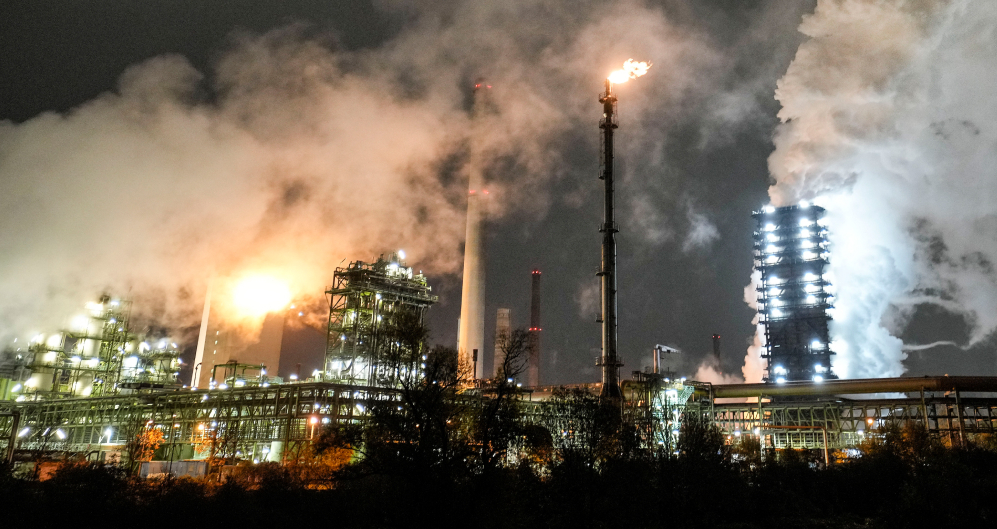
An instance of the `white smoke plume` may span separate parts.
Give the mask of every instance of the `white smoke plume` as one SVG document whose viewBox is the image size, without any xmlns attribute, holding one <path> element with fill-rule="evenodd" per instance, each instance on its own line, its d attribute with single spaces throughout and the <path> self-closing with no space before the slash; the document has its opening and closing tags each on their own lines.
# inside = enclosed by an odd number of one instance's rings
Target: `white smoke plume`
<svg viewBox="0 0 997 529">
<path fill-rule="evenodd" d="M 702 382 L 709 382 L 715 384 L 734 384 L 744 382 L 741 378 L 736 376 L 723 373 L 717 359 L 711 354 L 707 354 L 702 362 L 701 362 L 692 378 L 694 380 Z"/>
<path fill-rule="evenodd" d="M 807 37 L 775 92 L 782 108 L 769 169 L 775 181 L 769 192 L 774 205 L 782 205 L 808 198 L 827 208 L 831 245 L 830 276 L 837 289 L 831 339 L 838 354 L 833 367 L 842 378 L 898 376 L 903 373 L 904 347 L 898 335 L 916 303 L 935 303 L 963 315 L 972 328 L 971 342 L 977 342 L 997 327 L 997 279 L 994 268 L 997 256 L 997 100 L 991 94 L 997 83 L 997 3 L 962 0 L 943 1 L 820 0 L 813 14 L 805 17 L 799 29 Z"/>
<path fill-rule="evenodd" d="M 484 74 L 493 84 L 496 109 L 483 144 L 488 158 L 516 170 L 503 172 L 492 187 L 496 203 L 542 215 L 549 200 L 548 184 L 562 177 L 563 133 L 578 123 L 592 124 L 595 96 L 605 75 L 631 56 L 650 59 L 658 69 L 626 88 L 626 115 L 643 144 L 632 146 L 632 158 L 660 156 L 648 147 L 664 143 L 661 116 L 679 112 L 695 86 L 700 88 L 719 57 L 703 37 L 675 27 L 660 9 L 636 2 L 556 4 L 524 1 L 513 5 L 468 2 L 414 6 L 385 4 L 385 9 L 415 10 L 406 29 L 377 49 L 339 52 L 297 25 L 258 36 L 238 35 L 210 71 L 197 71 L 181 56 L 154 57 L 123 72 L 117 88 L 64 114 L 46 113 L 19 124 L 0 122 L 0 317 L 0 339 L 61 328 L 82 305 L 104 291 L 135 299 L 135 308 L 147 320 L 177 326 L 196 322 L 209 276 L 223 284 L 249 272 L 272 274 L 288 282 L 296 298 L 321 312 L 321 293 L 338 264 L 404 247 L 413 265 L 440 274 L 458 270 L 466 184 L 461 183 L 469 128 L 467 106 L 471 79 Z"/>
<path fill-rule="evenodd" d="M 747 351 L 744 365 L 742 369 L 742 374 L 746 383 L 761 383 L 765 373 L 766 363 L 762 356 L 765 340 L 764 326 L 759 323 L 759 317 L 757 313 L 752 321 L 755 331 Z M 744 301 L 753 309 L 757 311 L 758 293 L 757 289 L 761 283 L 761 272 L 753 270 L 750 284 L 744 288 Z"/>
<path fill-rule="evenodd" d="M 686 216 L 690 227 L 682 245 L 682 251 L 688 253 L 697 249 L 709 247 L 715 241 L 719 238 L 719 232 L 716 227 L 710 220 L 707 215 L 696 210 L 690 201 L 686 208 Z"/>
</svg>

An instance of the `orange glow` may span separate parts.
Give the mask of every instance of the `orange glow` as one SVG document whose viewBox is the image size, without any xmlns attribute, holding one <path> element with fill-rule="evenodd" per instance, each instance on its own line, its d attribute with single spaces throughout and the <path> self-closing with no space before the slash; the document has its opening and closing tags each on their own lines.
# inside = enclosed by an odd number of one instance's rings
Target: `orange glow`
<svg viewBox="0 0 997 529">
<path fill-rule="evenodd" d="M 623 69 L 612 72 L 608 77 L 608 78 L 612 83 L 617 84 L 623 83 L 646 74 L 651 65 L 649 62 L 636 62 L 632 59 L 628 59 L 623 65 Z"/>
<path fill-rule="evenodd" d="M 291 302 L 291 293 L 289 288 L 285 283 L 274 277 L 261 275 L 251 275 L 245 277 L 237 283 L 233 291 L 233 302 L 239 313 L 244 316 L 259 317 L 271 312 L 275 312 L 283 309 Z"/>
</svg>

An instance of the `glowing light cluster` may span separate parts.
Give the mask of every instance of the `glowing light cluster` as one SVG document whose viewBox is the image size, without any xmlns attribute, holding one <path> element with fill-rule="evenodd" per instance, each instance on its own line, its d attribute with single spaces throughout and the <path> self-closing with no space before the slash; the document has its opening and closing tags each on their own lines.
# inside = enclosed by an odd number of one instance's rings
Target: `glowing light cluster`
<svg viewBox="0 0 997 529">
<path fill-rule="evenodd" d="M 828 367 L 833 350 L 829 347 L 828 321 L 834 295 L 826 289 L 831 285 L 824 276 L 829 257 L 827 231 L 821 222 L 825 212 L 823 208 L 805 201 L 793 206 L 776 207 L 767 206 L 754 214 L 757 224 L 755 235 L 755 268 L 760 274 L 757 301 L 759 321 L 765 328 L 765 342 L 761 356 L 768 359 L 769 381 L 778 383 L 800 381 L 819 382 L 836 377 Z"/>
<path fill-rule="evenodd" d="M 232 300 L 239 313 L 244 316 L 257 317 L 284 309 L 291 301 L 291 292 L 287 284 L 272 276 L 258 275 L 251 275 L 243 278 L 235 286 L 232 293 Z"/>
</svg>

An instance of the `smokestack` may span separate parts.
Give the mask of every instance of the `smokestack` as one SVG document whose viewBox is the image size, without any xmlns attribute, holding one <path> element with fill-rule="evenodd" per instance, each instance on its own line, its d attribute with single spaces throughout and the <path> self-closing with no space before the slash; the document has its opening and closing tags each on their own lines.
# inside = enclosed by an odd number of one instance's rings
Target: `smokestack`
<svg viewBox="0 0 997 529">
<path fill-rule="evenodd" d="M 604 108 L 604 120 L 599 124 L 603 138 L 603 170 L 600 178 L 604 181 L 604 221 L 599 232 L 603 233 L 600 276 L 602 295 L 602 355 L 598 363 L 603 369 L 602 398 L 621 399 L 622 395 L 619 384 L 619 370 L 622 365 L 618 355 L 617 344 L 617 290 L 616 267 L 616 244 L 615 235 L 618 231 L 614 216 L 613 149 L 613 133 L 618 126 L 615 115 L 617 98 L 612 92 L 612 83 L 608 78 L 605 83 L 606 91 L 599 99 Z"/>
<path fill-rule="evenodd" d="M 532 279 L 531 286 L 531 313 L 529 333 L 529 359 L 527 377 L 527 383 L 528 387 L 536 387 L 540 385 L 540 334 L 541 330 L 540 313 L 540 283 L 541 273 L 539 269 L 534 269 L 531 275 Z"/>
<path fill-rule="evenodd" d="M 493 360 L 493 377 L 499 377 L 499 369 L 504 360 L 503 348 L 505 341 L 509 339 L 511 330 L 511 309 L 505 308 L 497 308 L 496 321 L 495 346 Z"/>
<path fill-rule="evenodd" d="M 203 369 L 205 345 L 206 345 L 211 303 L 211 287 L 212 283 L 209 280 L 202 315 L 202 320 L 200 328 L 194 362 L 192 368 L 190 387 L 196 389 L 199 385 L 200 372 Z"/>
<path fill-rule="evenodd" d="M 720 342 L 720 338 L 721 338 L 719 334 L 712 335 L 713 353 L 714 357 L 717 362 L 719 368 L 721 357 Z"/>
<path fill-rule="evenodd" d="M 484 182 L 480 150 L 477 146 L 480 124 L 476 124 L 471 141 L 469 168 L 469 183 L 461 308 L 458 350 L 463 360 L 473 367 L 475 379 L 483 378 L 484 363 L 478 364 L 473 357 L 473 351 L 483 351 L 484 325 L 485 274 L 484 262 L 485 256 L 484 240 L 482 231 L 485 209 L 483 201 L 487 199 L 487 190 L 483 188 Z M 488 86 L 480 79 L 474 87 L 474 117 L 478 119 L 484 111 Z"/>
</svg>

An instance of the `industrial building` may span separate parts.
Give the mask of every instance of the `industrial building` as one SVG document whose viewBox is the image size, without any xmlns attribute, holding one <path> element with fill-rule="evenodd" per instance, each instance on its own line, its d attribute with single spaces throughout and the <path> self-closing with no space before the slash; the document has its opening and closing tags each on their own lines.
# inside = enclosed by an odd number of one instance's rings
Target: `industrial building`
<svg viewBox="0 0 997 529">
<path fill-rule="evenodd" d="M 830 319 L 828 313 L 833 297 L 827 290 L 829 284 L 825 276 L 829 258 L 827 232 L 824 222 L 825 209 L 805 202 L 796 205 L 777 208 L 770 206 L 753 214 L 758 226 L 754 233 L 755 268 L 760 274 L 757 302 L 760 322 L 765 328 L 765 342 L 762 357 L 767 359 L 766 381 L 780 383 L 792 381 L 819 381 L 837 378 L 831 368 L 831 350 L 828 323 Z"/>
<path fill-rule="evenodd" d="M 239 461 L 293 461 L 304 455 L 321 425 L 362 422 L 372 402 L 398 398 L 400 381 L 421 376 L 423 336 L 407 335 L 403 330 L 417 328 L 436 299 L 422 273 L 414 274 L 401 251 L 370 263 L 357 261 L 336 269 L 328 289 L 329 309 L 324 367 L 309 380 L 283 381 L 266 375 L 267 366 L 275 372 L 279 358 L 248 362 L 212 316 L 210 294 L 205 303 L 196 368 L 189 389 L 178 383 L 179 351 L 170 340 L 136 336 L 129 329 L 130 303 L 106 296 L 87 306 L 87 314 L 69 330 L 6 349 L 0 364 L 0 447 L 7 460 L 73 454 L 104 461 L 120 461 L 139 432 L 158 429 L 165 439 L 154 458 L 167 461 L 214 458 L 233 464 Z M 880 426 L 915 421 L 934 434 L 960 444 L 975 434 L 997 434 L 997 377 L 944 377 L 838 380 L 832 370 L 828 321 L 833 299 L 826 276 L 829 255 L 823 208 L 806 203 L 755 212 L 755 269 L 759 272 L 758 313 L 764 328 L 768 373 L 763 383 L 716 385 L 676 376 L 677 349 L 655 346 L 652 367 L 621 382 L 617 334 L 616 224 L 614 211 L 613 134 L 618 127 L 613 83 L 608 79 L 601 98 L 602 168 L 604 221 L 601 227 L 602 343 L 602 383 L 573 385 L 613 403 L 639 427 L 642 444 L 673 449 L 683 420 L 692 415 L 708 418 L 734 442 L 738 437 L 755 436 L 762 447 L 824 449 L 854 448 Z M 477 149 L 472 147 L 467 229 L 458 354 L 473 370 L 473 379 L 483 378 L 484 251 L 481 230 L 486 196 Z M 548 412 L 558 388 L 540 385 L 540 270 L 532 270 L 527 386 L 517 393 L 530 419 Z M 568 442 L 584 433 L 567 413 L 548 426 L 556 442 Z M 470 384 L 465 397 L 469 407 L 491 398 L 480 385 Z M 510 330 L 508 308 L 497 313 L 499 335 Z M 475 95 L 476 112 L 481 110 L 485 85 L 478 83 Z M 720 357 L 720 336 L 713 335 L 714 355 Z"/>
<path fill-rule="evenodd" d="M 2 395 L 19 402 L 79 397 L 103 397 L 150 389 L 172 389 L 180 387 L 177 378 L 181 366 L 179 347 L 167 337 L 134 334 L 130 327 L 131 302 L 104 295 L 99 300 L 85 304 L 85 312 L 73 318 L 69 329 L 47 335 L 39 334 L 23 345 L 14 342 L 0 354 L 0 375 Z"/>
<path fill-rule="evenodd" d="M 386 259 L 382 256 L 372 264 L 356 261 L 335 270 L 333 284 L 326 292 L 330 300 L 325 368 L 318 378 L 323 381 L 358 387 L 394 387 L 401 378 L 420 368 L 416 361 L 420 353 L 411 349 L 417 346 L 414 341 L 398 334 L 398 327 L 406 319 L 422 324 L 427 309 L 439 299 L 430 294 L 431 290 L 423 274 L 413 274 L 412 268 L 405 265 L 403 252 L 397 252 Z"/>
</svg>

